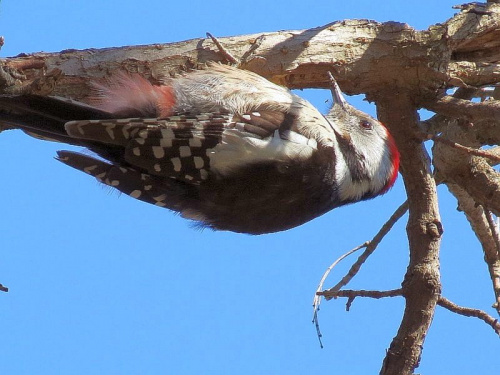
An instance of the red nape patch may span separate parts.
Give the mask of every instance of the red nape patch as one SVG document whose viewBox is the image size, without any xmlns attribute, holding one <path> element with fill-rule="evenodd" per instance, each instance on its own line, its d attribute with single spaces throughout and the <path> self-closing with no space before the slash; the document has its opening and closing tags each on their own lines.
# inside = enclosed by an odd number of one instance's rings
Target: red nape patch
<svg viewBox="0 0 500 375">
<path fill-rule="evenodd" d="M 90 102 L 101 110 L 122 116 L 126 116 L 130 114 L 135 116 L 139 115 L 147 117 L 166 117 L 172 114 L 172 108 L 175 103 L 175 99 L 171 86 L 155 86 L 138 74 L 128 74 L 124 72 L 118 72 L 112 76 L 104 83 L 93 83 L 93 93 L 90 98 Z"/>
<path fill-rule="evenodd" d="M 384 187 L 381 192 L 382 194 L 388 191 L 394 184 L 397 178 L 398 173 L 399 169 L 400 159 L 400 154 L 395 143 L 394 139 L 388 130 L 385 128 L 387 136 L 387 143 L 390 151 L 392 163 L 392 174 Z"/>
</svg>

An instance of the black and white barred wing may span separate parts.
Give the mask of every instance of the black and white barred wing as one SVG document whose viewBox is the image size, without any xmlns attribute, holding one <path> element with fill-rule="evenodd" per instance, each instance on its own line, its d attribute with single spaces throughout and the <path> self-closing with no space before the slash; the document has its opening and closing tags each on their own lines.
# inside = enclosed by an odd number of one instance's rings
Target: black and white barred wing
<svg viewBox="0 0 500 375">
<path fill-rule="evenodd" d="M 315 142 L 287 129 L 285 115 L 278 112 L 265 111 L 242 115 L 215 113 L 173 116 L 163 119 L 127 119 L 71 121 L 65 124 L 66 131 L 70 137 L 90 142 L 97 145 L 89 148 L 107 160 L 102 160 L 85 155 L 64 151 L 59 152 L 59 160 L 96 178 L 100 181 L 117 189 L 137 199 L 176 210 L 181 210 L 182 200 L 196 195 L 195 187 L 210 179 L 219 179 L 237 170 L 253 164 L 285 162 L 298 156 L 308 158 L 315 148 Z M 108 146 L 102 153 L 98 144 L 112 145 L 120 151 L 110 154 Z"/>
</svg>

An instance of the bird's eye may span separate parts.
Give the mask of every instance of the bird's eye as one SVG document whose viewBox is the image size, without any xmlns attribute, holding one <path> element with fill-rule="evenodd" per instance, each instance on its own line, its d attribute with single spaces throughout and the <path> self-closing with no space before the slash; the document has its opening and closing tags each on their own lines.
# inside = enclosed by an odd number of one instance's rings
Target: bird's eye
<svg viewBox="0 0 500 375">
<path fill-rule="evenodd" d="M 372 123 L 366 120 L 362 120 L 360 123 L 360 125 L 363 129 L 368 130 L 374 129 L 373 128 L 373 127 Z"/>
</svg>

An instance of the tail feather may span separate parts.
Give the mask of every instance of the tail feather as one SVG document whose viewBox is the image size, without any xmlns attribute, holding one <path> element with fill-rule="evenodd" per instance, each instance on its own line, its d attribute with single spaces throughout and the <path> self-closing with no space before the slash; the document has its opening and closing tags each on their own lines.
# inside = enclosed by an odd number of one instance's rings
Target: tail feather
<svg viewBox="0 0 500 375">
<path fill-rule="evenodd" d="M 165 207 L 178 211 L 181 209 L 182 195 L 184 195 L 185 191 L 180 183 L 172 179 L 161 179 L 146 173 L 142 173 L 134 168 L 119 166 L 85 155 L 69 151 L 57 151 L 58 156 L 57 159 L 67 165 L 84 172 L 92 176 L 102 183 L 112 187 L 136 199 L 161 207 Z"/>
<path fill-rule="evenodd" d="M 33 95 L 12 96 L 4 95 L 0 95 L 0 121 L 9 128 L 19 128 L 31 135 L 40 138 L 64 142 L 75 145 L 85 145 L 79 141 L 69 137 L 64 128 L 64 124 L 69 121 L 79 119 L 83 120 L 88 119 L 106 119 L 114 117 L 109 113 L 82 103 L 58 97 L 45 97 Z"/>
</svg>

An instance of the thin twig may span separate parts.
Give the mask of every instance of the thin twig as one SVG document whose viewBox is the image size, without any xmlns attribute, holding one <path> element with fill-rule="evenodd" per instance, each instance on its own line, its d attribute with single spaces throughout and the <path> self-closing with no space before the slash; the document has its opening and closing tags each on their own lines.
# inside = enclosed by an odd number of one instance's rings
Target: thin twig
<svg viewBox="0 0 500 375">
<path fill-rule="evenodd" d="M 475 317 L 482 320 L 487 324 L 493 328 L 498 335 L 500 335 L 500 322 L 482 310 L 464 307 L 458 305 L 452 302 L 444 297 L 440 296 L 437 303 L 438 305 L 447 309 L 457 314 L 462 315 L 468 317 Z"/>
<path fill-rule="evenodd" d="M 324 283 L 326 279 L 335 266 L 341 261 L 350 255 L 362 248 L 366 248 L 370 243 L 370 241 L 366 241 L 366 242 L 354 248 L 349 251 L 341 256 L 330 265 L 324 273 L 320 281 L 317 289 L 315 295 L 313 302 L 314 311 L 315 315 L 319 309 L 321 298 L 318 297 L 323 288 Z"/>
<path fill-rule="evenodd" d="M 324 297 L 328 299 L 343 297 L 349 298 L 346 305 L 346 309 L 348 312 L 352 303 L 356 297 L 365 297 L 378 299 L 382 298 L 391 297 L 402 296 L 402 290 L 400 287 L 399 289 L 387 290 L 388 291 L 368 290 L 347 290 L 333 291 L 329 290 L 327 291 L 317 292 L 318 295 Z"/>
<path fill-rule="evenodd" d="M 493 240 L 495 241 L 496 248 L 499 255 L 500 255 L 500 236 L 499 229 L 491 211 L 487 210 L 484 206 L 485 215 L 489 225 Z"/>
<path fill-rule="evenodd" d="M 347 285 L 358 272 L 362 265 L 367 259 L 375 250 L 378 245 L 389 231 L 390 231 L 396 222 L 405 214 L 408 209 L 408 202 L 406 201 L 401 204 L 382 227 L 379 231 L 369 243 L 365 250 L 359 257 L 355 263 L 353 264 L 348 272 L 333 288 L 329 289 L 331 291 L 339 291 L 343 286 Z"/>
<path fill-rule="evenodd" d="M 239 60 L 232 55 L 219 41 L 216 37 L 214 37 L 211 33 L 207 32 L 206 34 L 214 43 L 217 47 L 219 51 L 228 62 L 235 65 L 239 65 Z"/>
<path fill-rule="evenodd" d="M 468 147 L 464 146 L 460 144 L 439 136 L 431 134 L 424 133 L 420 133 L 422 137 L 427 140 L 431 140 L 442 143 L 448 146 L 464 152 L 470 155 L 473 155 L 483 157 L 498 163 L 500 162 L 500 156 L 495 153 L 491 153 L 487 151 Z"/>
<path fill-rule="evenodd" d="M 321 348 L 323 348 L 321 337 L 322 337 L 319 325 L 319 318 L 318 314 L 320 307 L 322 293 L 321 290 L 327 277 L 338 263 L 348 256 L 362 248 L 367 248 L 359 257 L 355 263 L 351 267 L 348 273 L 344 276 L 340 282 L 326 292 L 330 292 L 334 293 L 339 291 L 344 286 L 359 272 L 361 266 L 374 251 L 384 237 L 392 228 L 395 223 L 404 215 L 408 208 L 408 204 L 406 200 L 391 216 L 387 222 L 382 227 L 372 240 L 364 243 L 344 254 L 328 267 L 321 279 L 314 298 L 313 301 L 313 320 L 317 333 Z M 328 300 L 333 298 L 322 295 Z M 348 300 L 348 307 L 350 304 Z"/>
<path fill-rule="evenodd" d="M 323 348 L 322 340 L 321 339 L 322 335 L 320 330 L 318 316 L 318 312 L 320 308 L 321 300 L 321 295 L 319 294 L 323 288 L 324 283 L 326 279 L 335 266 L 341 261 L 347 257 L 360 249 L 369 245 L 369 240 L 346 253 L 333 262 L 327 269 L 324 273 L 320 281 L 313 300 L 313 319 L 312 321 L 315 325 L 316 330 L 318 339 L 319 339 L 320 347 Z"/>
</svg>

